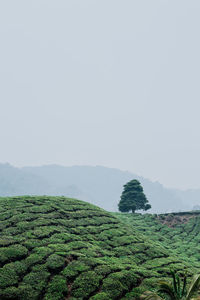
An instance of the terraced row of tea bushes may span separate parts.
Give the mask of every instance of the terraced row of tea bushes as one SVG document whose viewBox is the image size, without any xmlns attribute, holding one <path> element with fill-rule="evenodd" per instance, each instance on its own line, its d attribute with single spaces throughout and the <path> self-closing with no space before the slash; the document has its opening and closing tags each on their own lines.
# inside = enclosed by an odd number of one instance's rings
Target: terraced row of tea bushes
<svg viewBox="0 0 200 300">
<path fill-rule="evenodd" d="M 164 249 L 168 249 L 181 259 L 187 261 L 192 265 L 199 271 L 200 267 L 200 254 L 199 256 L 200 248 L 200 216 L 199 212 L 191 212 L 187 213 L 182 213 L 161 215 L 157 215 L 143 214 L 145 215 L 137 214 L 114 214 L 130 226 L 143 234 L 154 242 L 158 242 L 166 248 Z M 173 224 L 173 227 L 170 226 Z"/>
<path fill-rule="evenodd" d="M 39 299 L 51 300 L 74 299 L 135 299 L 146 288 L 154 285 L 157 278 L 168 276 L 170 264 L 178 270 L 184 270 L 184 264 L 179 258 L 171 256 L 169 252 L 160 245 L 150 241 L 132 227 L 128 226 L 112 215 L 97 207 L 81 201 L 60 197 L 16 197 L 12 198 L 0 198 L 0 299 L 30 300 Z"/>
</svg>

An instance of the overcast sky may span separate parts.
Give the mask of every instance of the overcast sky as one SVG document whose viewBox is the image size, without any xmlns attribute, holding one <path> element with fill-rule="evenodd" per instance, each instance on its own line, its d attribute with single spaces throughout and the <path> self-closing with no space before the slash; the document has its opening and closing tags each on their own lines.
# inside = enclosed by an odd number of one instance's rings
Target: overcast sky
<svg viewBox="0 0 200 300">
<path fill-rule="evenodd" d="M 0 162 L 8 162 L 16 166 L 52 164 L 73 165 L 101 165 L 128 170 L 153 180 L 157 180 L 166 186 L 182 188 L 200 188 L 200 1 L 134 0 L 53 0 L 10 0 L 0 2 Z"/>
</svg>

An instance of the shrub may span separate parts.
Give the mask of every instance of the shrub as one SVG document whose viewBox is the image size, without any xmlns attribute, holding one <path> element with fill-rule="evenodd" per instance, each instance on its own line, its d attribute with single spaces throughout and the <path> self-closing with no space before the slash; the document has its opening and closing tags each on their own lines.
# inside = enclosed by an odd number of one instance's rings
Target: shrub
<svg viewBox="0 0 200 300">
<path fill-rule="evenodd" d="M 64 299 L 64 295 L 66 295 L 68 291 L 67 283 L 65 278 L 64 277 L 60 275 L 55 275 L 48 285 L 47 290 L 47 294 L 46 294 L 44 299 L 47 300 L 60 300 Z"/>
<path fill-rule="evenodd" d="M 49 256 L 47 260 L 47 265 L 49 269 L 54 270 L 58 270 L 64 266 L 65 264 L 65 259 L 62 257 L 56 254 L 53 254 Z"/>
<path fill-rule="evenodd" d="M 102 278 L 100 275 L 95 274 L 95 272 L 91 271 L 90 271 L 82 273 L 79 277 L 78 276 L 75 280 L 72 286 L 72 296 L 77 297 L 87 298 L 93 292 L 98 288 L 99 284 L 99 283 Z"/>
<path fill-rule="evenodd" d="M 19 276 L 18 276 L 16 271 L 13 269 L 12 265 L 8 264 L 9 265 L 6 265 L 2 268 L 0 270 L 0 288 L 3 288 L 17 284 Z"/>
<path fill-rule="evenodd" d="M 1 262 L 10 261 L 17 259 L 20 259 L 26 256 L 28 252 L 28 251 L 24 246 L 20 245 L 14 245 L 4 248 L 0 248 L 0 258 Z"/>
<path fill-rule="evenodd" d="M 79 274 L 90 269 L 89 266 L 88 266 L 82 262 L 78 260 L 79 261 L 74 261 L 69 264 L 63 271 L 62 273 L 67 279 L 71 279 L 75 277 Z"/>
</svg>

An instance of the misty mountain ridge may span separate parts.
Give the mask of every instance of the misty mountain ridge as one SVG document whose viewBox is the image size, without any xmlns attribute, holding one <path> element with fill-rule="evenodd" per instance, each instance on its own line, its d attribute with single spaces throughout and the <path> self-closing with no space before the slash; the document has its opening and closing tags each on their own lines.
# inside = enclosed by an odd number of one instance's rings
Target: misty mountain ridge
<svg viewBox="0 0 200 300">
<path fill-rule="evenodd" d="M 189 190 L 183 191 L 166 188 L 161 184 L 142 177 L 127 171 L 99 166 L 75 166 L 67 167 L 56 165 L 50 165 L 35 167 L 28 167 L 18 168 L 14 167 L 9 164 L 0 164 L 0 196 L 33 195 L 61 195 L 81 199 L 99 206 L 109 211 L 117 211 L 117 206 L 123 189 L 123 185 L 132 179 L 138 179 L 141 183 L 152 208 L 149 212 L 162 213 L 175 211 L 192 210 L 194 206 L 200 204 L 200 190 Z"/>
</svg>

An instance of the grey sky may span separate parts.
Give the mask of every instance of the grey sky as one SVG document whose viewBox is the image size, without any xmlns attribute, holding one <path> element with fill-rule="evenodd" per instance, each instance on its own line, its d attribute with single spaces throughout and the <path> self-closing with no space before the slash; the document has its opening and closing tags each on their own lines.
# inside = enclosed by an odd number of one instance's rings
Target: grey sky
<svg viewBox="0 0 200 300">
<path fill-rule="evenodd" d="M 103 165 L 131 171 L 162 183 L 167 186 L 183 188 L 200 188 L 200 21 L 200 1 L 135 0 L 98 0 L 69 0 L 34 0 L 0 1 L 0 162 L 9 162 L 16 166 L 48 164 L 53 163 L 65 165 Z"/>
</svg>

